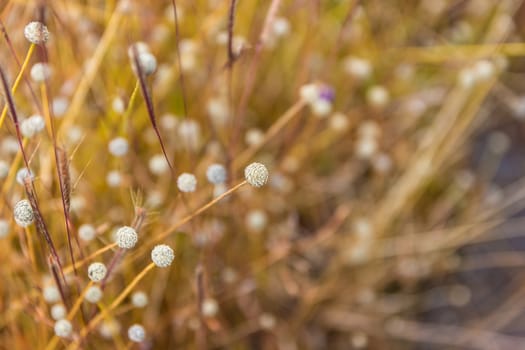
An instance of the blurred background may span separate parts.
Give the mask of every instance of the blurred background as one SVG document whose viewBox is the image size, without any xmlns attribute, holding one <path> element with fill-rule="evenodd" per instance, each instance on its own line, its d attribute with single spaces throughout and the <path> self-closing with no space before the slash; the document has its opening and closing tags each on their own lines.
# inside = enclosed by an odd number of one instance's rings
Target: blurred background
<svg viewBox="0 0 525 350">
<path fill-rule="evenodd" d="M 522 0 L 309 0 L 45 1 L 0 0 L 0 68 L 5 75 L 0 120 L 0 279 L 0 345 L 17 349 L 87 348 L 92 349 L 525 349 L 524 227 L 525 183 L 524 127 L 525 7 Z M 91 262 L 104 262 L 109 271 L 96 302 L 84 298 L 91 283 L 86 269 Z M 174 248 L 173 266 L 141 274 L 151 262 L 150 249 L 161 242 Z M 243 183 L 245 165 L 259 161 L 269 169 L 268 183 L 259 189 Z M 31 198 L 38 224 L 22 228 L 16 220 L 15 204 L 23 198 Z M 138 232 L 138 245 L 128 250 L 116 246 L 118 228 L 129 224 Z M 132 324 L 140 324 L 146 332 L 143 341 L 135 342 L 127 331 Z M 55 324 L 66 318 L 72 327 L 63 337 Z M 220 164 L 226 177 L 213 175 L 212 164 Z M 191 174 L 189 182 L 180 180 L 183 173 Z"/>
</svg>

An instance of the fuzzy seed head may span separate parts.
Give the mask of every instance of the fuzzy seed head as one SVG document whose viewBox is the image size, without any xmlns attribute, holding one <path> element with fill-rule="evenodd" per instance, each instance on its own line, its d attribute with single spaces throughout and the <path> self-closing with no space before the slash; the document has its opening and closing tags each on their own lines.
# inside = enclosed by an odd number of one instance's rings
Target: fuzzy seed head
<svg viewBox="0 0 525 350">
<path fill-rule="evenodd" d="M 24 35 L 26 39 L 30 42 L 34 44 L 42 44 L 48 41 L 49 37 L 49 32 L 46 26 L 42 23 L 37 21 L 33 21 L 26 25 L 24 29 Z"/>
<path fill-rule="evenodd" d="M 69 321 L 65 319 L 61 319 L 55 323 L 54 328 L 55 333 L 58 337 L 65 338 L 69 337 L 71 334 L 73 329 L 72 325 Z"/>
<path fill-rule="evenodd" d="M 92 225 L 88 224 L 84 224 L 79 227 L 78 232 L 80 239 L 87 242 L 92 240 L 95 238 L 96 234 L 96 230 Z"/>
<path fill-rule="evenodd" d="M 32 80 L 37 83 L 42 83 L 48 79 L 49 79 L 52 73 L 51 67 L 48 64 L 40 62 L 33 65 L 30 71 L 30 75 Z"/>
<path fill-rule="evenodd" d="M 247 182 L 251 185 L 255 187 L 261 187 L 267 183 L 269 175 L 269 173 L 265 165 L 255 162 L 248 165 L 245 169 L 245 178 Z"/>
<path fill-rule="evenodd" d="M 133 342 L 137 342 L 138 343 L 144 341 L 146 335 L 144 327 L 138 324 L 133 324 L 128 330 L 128 335 L 129 339 Z"/>
<path fill-rule="evenodd" d="M 154 55 L 149 52 L 142 52 L 144 53 L 139 53 L 138 57 L 138 61 L 140 65 L 142 71 L 144 75 L 148 76 L 154 73 L 157 67 L 157 61 Z"/>
<path fill-rule="evenodd" d="M 10 226 L 8 221 L 4 219 L 0 219 L 0 238 L 4 238 L 5 237 L 9 234 L 10 230 Z"/>
<path fill-rule="evenodd" d="M 148 303 L 148 298 L 147 294 L 141 291 L 136 291 L 138 292 L 133 293 L 131 299 L 133 306 L 138 307 L 136 308 L 141 308 L 145 307 Z"/>
<path fill-rule="evenodd" d="M 192 174 L 188 173 L 182 173 L 177 179 L 177 185 L 180 191 L 188 193 L 189 192 L 194 192 L 196 189 L 197 181 L 196 177 Z"/>
<path fill-rule="evenodd" d="M 95 263 L 90 264 L 88 268 L 88 277 L 94 282 L 98 282 L 102 281 L 105 277 L 107 273 L 107 269 L 105 265 L 104 264 L 99 262 L 95 262 Z"/>
<path fill-rule="evenodd" d="M 65 318 L 67 314 L 66 308 L 61 304 L 56 304 L 52 306 L 51 311 L 51 315 L 54 320 L 57 321 Z"/>
<path fill-rule="evenodd" d="M 65 97 L 59 97 L 61 96 L 54 98 L 52 104 L 52 108 L 53 114 L 55 118 L 61 118 L 66 112 L 69 106 L 69 102 L 67 98 Z"/>
<path fill-rule="evenodd" d="M 27 227 L 33 223 L 34 219 L 34 215 L 33 210 L 30 203 L 28 199 L 23 199 L 16 203 L 13 210 L 15 222 L 22 227 Z"/>
<path fill-rule="evenodd" d="M 108 145 L 108 149 L 111 154 L 116 157 L 121 157 L 125 155 L 128 151 L 129 147 L 128 141 L 125 138 L 121 137 L 117 137 L 110 141 Z"/>
<path fill-rule="evenodd" d="M 117 230 L 116 235 L 117 240 L 117 244 L 120 248 L 127 249 L 132 249 L 136 244 L 138 240 L 138 235 L 135 229 L 131 227 L 127 226 L 123 226 Z"/>
<path fill-rule="evenodd" d="M 121 185 L 122 181 L 122 176 L 119 171 L 115 170 L 111 171 L 107 174 L 106 179 L 107 184 L 111 187 L 117 187 Z"/>
<path fill-rule="evenodd" d="M 220 164 L 213 164 L 208 167 L 206 174 L 207 178 L 209 182 L 215 185 L 221 184 L 225 182 L 227 178 L 227 174 L 226 170 L 224 166 Z"/>
<path fill-rule="evenodd" d="M 103 295 L 103 293 L 100 287 L 96 286 L 92 286 L 86 291 L 85 295 L 85 299 L 89 302 L 92 303 L 96 303 L 100 301 Z"/>
<path fill-rule="evenodd" d="M 173 249 L 167 245 L 161 244 L 163 245 L 158 245 L 154 247 L 151 253 L 151 258 L 155 265 L 159 267 L 164 268 L 170 266 L 174 259 L 175 255 Z"/>
</svg>

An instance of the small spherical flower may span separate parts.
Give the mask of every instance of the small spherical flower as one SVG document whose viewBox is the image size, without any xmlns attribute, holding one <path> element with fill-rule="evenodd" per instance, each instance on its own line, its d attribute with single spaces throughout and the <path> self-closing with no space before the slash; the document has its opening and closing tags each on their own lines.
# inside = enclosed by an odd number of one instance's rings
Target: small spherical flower
<svg viewBox="0 0 525 350">
<path fill-rule="evenodd" d="M 217 313 L 219 309 L 219 308 L 218 304 L 216 300 L 212 298 L 206 298 L 202 303 L 202 312 L 203 316 L 208 317 L 214 317 Z"/>
<path fill-rule="evenodd" d="M 53 114 L 55 118 L 59 118 L 63 116 L 66 112 L 69 105 L 69 100 L 65 97 L 61 97 L 59 96 L 54 99 L 52 103 L 52 108 Z"/>
<path fill-rule="evenodd" d="M 272 24 L 272 32 L 278 37 L 287 36 L 290 32 L 290 25 L 289 21 L 285 18 L 281 17 L 276 17 L 278 18 L 275 18 Z"/>
<path fill-rule="evenodd" d="M 96 235 L 96 228 L 89 224 L 84 224 L 80 226 L 78 230 L 78 234 L 81 240 L 88 242 L 94 239 Z"/>
<path fill-rule="evenodd" d="M 134 307 L 141 308 L 145 307 L 148 303 L 148 298 L 147 294 L 141 291 L 136 291 L 138 292 L 133 293 L 131 299 L 132 303 Z"/>
<path fill-rule="evenodd" d="M 199 147 L 201 139 L 201 129 L 198 123 L 194 120 L 188 118 L 181 121 L 178 125 L 178 135 L 182 141 L 182 144 L 190 149 L 195 150 Z"/>
<path fill-rule="evenodd" d="M 367 92 L 366 96 L 369 104 L 374 107 L 380 108 L 385 106 L 389 103 L 390 99 L 390 96 L 388 90 L 382 86 L 372 86 Z"/>
<path fill-rule="evenodd" d="M 65 319 L 61 319 L 55 323 L 54 328 L 55 334 L 59 337 L 64 338 L 68 338 L 71 334 L 73 329 L 72 325 L 69 321 Z"/>
<path fill-rule="evenodd" d="M 128 335 L 129 339 L 133 342 L 140 342 L 144 341 L 146 335 L 144 327 L 138 324 L 133 324 L 128 330 Z"/>
<path fill-rule="evenodd" d="M 115 113 L 119 114 L 123 114 L 125 111 L 125 104 L 122 98 L 120 97 L 115 97 L 112 101 L 112 108 Z"/>
<path fill-rule="evenodd" d="M 264 141 L 264 134 L 261 130 L 256 128 L 248 129 L 245 135 L 245 141 L 247 145 L 252 146 L 256 146 L 260 144 Z"/>
<path fill-rule="evenodd" d="M 227 174 L 226 170 L 224 166 L 220 164 L 213 164 L 208 167 L 206 174 L 208 181 L 213 184 L 216 185 L 220 184 L 225 182 L 227 178 Z"/>
<path fill-rule="evenodd" d="M 108 145 L 109 152 L 114 156 L 117 157 L 121 157 L 125 155 L 128 151 L 129 147 L 128 141 L 125 138 L 121 137 L 117 137 L 110 141 Z"/>
<path fill-rule="evenodd" d="M 10 231 L 10 226 L 8 221 L 3 219 L 0 219 L 0 238 L 6 237 L 9 233 Z"/>
<path fill-rule="evenodd" d="M 111 319 L 103 321 L 99 329 L 101 336 L 107 339 L 110 339 L 120 332 L 121 326 L 119 322 L 114 319 Z"/>
<path fill-rule="evenodd" d="M 63 304 L 56 304 L 52 306 L 51 311 L 51 315 L 54 320 L 57 321 L 65 318 L 67 314 L 67 311 Z"/>
<path fill-rule="evenodd" d="M 369 61 L 361 58 L 355 57 L 349 57 L 344 60 L 343 64 L 345 72 L 354 77 L 361 80 L 367 79 L 371 75 L 372 71 L 372 67 Z"/>
<path fill-rule="evenodd" d="M 10 168 L 8 163 L 0 160 L 0 179 L 3 179 L 7 177 Z"/>
<path fill-rule="evenodd" d="M 43 296 L 44 300 L 48 303 L 54 303 L 59 301 L 61 297 L 59 291 L 57 287 L 53 285 L 50 285 L 43 288 Z"/>
<path fill-rule="evenodd" d="M 116 238 L 117 245 L 121 248 L 125 249 L 129 249 L 133 248 L 136 244 L 138 240 L 138 235 L 135 229 L 131 227 L 127 226 L 123 226 L 118 229 L 116 233 Z"/>
<path fill-rule="evenodd" d="M 197 181 L 196 177 L 192 174 L 188 173 L 182 173 L 177 179 L 177 185 L 180 191 L 188 193 L 189 192 L 194 192 L 196 189 Z"/>
<path fill-rule="evenodd" d="M 121 185 L 122 181 L 122 176 L 119 171 L 115 170 L 111 171 L 107 174 L 106 179 L 107 184 L 111 187 L 117 187 Z"/>
<path fill-rule="evenodd" d="M 20 185 L 24 185 L 26 180 L 26 178 L 29 182 L 33 182 L 35 178 L 33 172 L 24 167 L 19 170 L 18 171 L 16 175 L 16 180 Z"/>
<path fill-rule="evenodd" d="M 300 89 L 300 96 L 302 99 L 308 103 L 314 103 L 317 99 L 318 101 L 320 91 L 319 86 L 316 84 L 305 84 L 307 85 L 303 85 Z"/>
<path fill-rule="evenodd" d="M 104 264 L 99 262 L 95 262 L 95 263 L 90 264 L 88 268 L 88 276 L 91 280 L 95 282 L 99 282 L 103 280 L 106 276 L 107 272 L 107 268 Z"/>
<path fill-rule="evenodd" d="M 30 71 L 30 75 L 32 80 L 37 83 L 41 83 L 50 78 L 52 72 L 51 68 L 48 64 L 40 62 L 33 65 Z"/>
<path fill-rule="evenodd" d="M 96 303 L 100 301 L 103 295 L 103 293 L 100 287 L 96 286 L 92 286 L 86 291 L 85 296 L 85 298 L 88 302 L 92 303 Z"/>
<path fill-rule="evenodd" d="M 149 159 L 149 168 L 152 173 L 156 175 L 161 175 L 165 173 L 169 170 L 169 165 L 164 155 L 162 154 L 158 154 Z"/>
<path fill-rule="evenodd" d="M 42 23 L 37 21 L 33 21 L 26 25 L 24 29 L 24 35 L 26 39 L 30 42 L 34 44 L 42 44 L 48 41 L 49 37 L 49 32 L 46 26 Z"/>
<path fill-rule="evenodd" d="M 258 321 L 261 328 L 266 330 L 270 330 L 274 328 L 276 323 L 276 321 L 275 317 L 271 314 L 267 313 L 264 313 L 259 316 Z"/>
<path fill-rule="evenodd" d="M 151 258 L 155 265 L 162 268 L 170 266 L 174 259 L 175 255 L 173 249 L 167 245 L 161 244 L 163 245 L 158 245 L 154 247 L 151 253 Z"/>
<path fill-rule="evenodd" d="M 26 227 L 32 224 L 34 220 L 34 215 L 32 207 L 28 199 L 23 199 L 16 203 L 13 210 L 15 222 L 22 227 Z"/>
<path fill-rule="evenodd" d="M 153 74 L 155 71 L 157 67 L 157 61 L 154 55 L 149 52 L 142 52 L 138 54 L 138 61 L 143 74 L 147 76 Z M 134 62 L 133 63 L 133 70 L 137 73 Z"/>
<path fill-rule="evenodd" d="M 261 210 L 254 210 L 249 212 L 246 218 L 246 224 L 248 228 L 252 231 L 257 232 L 261 232 L 266 227 L 267 223 L 267 216 L 265 212 Z"/>
<path fill-rule="evenodd" d="M 43 117 L 39 115 L 34 115 L 22 121 L 20 128 L 22 135 L 27 138 L 30 138 L 41 131 L 45 128 L 45 121 Z"/>
<path fill-rule="evenodd" d="M 248 165 L 245 169 L 245 178 L 247 182 L 251 185 L 255 187 L 261 187 L 267 183 L 269 175 L 268 171 L 265 165 L 255 162 Z"/>
<path fill-rule="evenodd" d="M 331 113 L 332 109 L 332 103 L 329 101 L 325 99 L 318 99 L 312 103 L 311 106 L 312 113 L 317 116 L 321 118 L 328 116 Z"/>
</svg>

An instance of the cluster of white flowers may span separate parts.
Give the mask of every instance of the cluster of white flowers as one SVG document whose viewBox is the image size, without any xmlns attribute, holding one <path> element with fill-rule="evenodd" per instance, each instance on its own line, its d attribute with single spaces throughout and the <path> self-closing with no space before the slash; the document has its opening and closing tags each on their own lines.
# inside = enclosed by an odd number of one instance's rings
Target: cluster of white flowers
<svg viewBox="0 0 525 350">
<path fill-rule="evenodd" d="M 162 244 L 154 247 L 151 253 L 151 258 L 154 264 L 158 267 L 164 268 L 170 266 L 174 259 L 175 255 L 173 249 L 167 245 Z"/>
<path fill-rule="evenodd" d="M 187 173 L 183 173 L 177 177 L 177 186 L 181 192 L 186 192 L 184 193 L 193 192 L 196 190 L 197 183 L 197 179 L 193 174 Z"/>
<path fill-rule="evenodd" d="M 261 187 L 267 183 L 269 176 L 268 170 L 265 165 L 260 163 L 254 162 L 247 166 L 244 172 L 246 181 L 251 185 L 255 187 Z"/>
<path fill-rule="evenodd" d="M 52 71 L 51 67 L 46 63 L 40 62 L 38 62 L 33 65 L 30 71 L 30 75 L 32 80 L 37 83 L 42 83 L 44 82 L 51 77 Z"/>
<path fill-rule="evenodd" d="M 110 141 L 108 145 L 108 149 L 111 154 L 116 157 L 121 157 L 128 153 L 129 145 L 127 139 L 126 139 L 122 137 L 116 137 Z"/>
<path fill-rule="evenodd" d="M 14 218 L 17 225 L 23 227 L 27 227 L 33 223 L 34 219 L 34 215 L 32 207 L 28 199 L 23 199 L 16 203 L 13 209 Z"/>
<path fill-rule="evenodd" d="M 45 122 L 44 118 L 40 115 L 33 115 L 26 119 L 25 119 L 21 122 L 20 129 L 21 132 L 24 137 L 29 138 L 42 131 L 45 127 Z"/>
</svg>

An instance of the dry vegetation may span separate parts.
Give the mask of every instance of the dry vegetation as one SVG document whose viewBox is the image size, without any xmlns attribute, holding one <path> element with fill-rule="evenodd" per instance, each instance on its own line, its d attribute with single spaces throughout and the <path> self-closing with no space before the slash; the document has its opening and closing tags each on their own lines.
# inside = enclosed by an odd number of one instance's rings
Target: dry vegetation
<svg viewBox="0 0 525 350">
<path fill-rule="evenodd" d="M 523 157 L 506 157 L 521 146 L 525 100 L 520 94 L 525 46 L 521 41 L 525 11 L 520 0 L 163 0 L 60 0 L 50 1 L 0 0 L 0 74 L 2 85 L 0 125 L 0 347 L 10 349 L 215 349 L 525 349 L 524 327 L 508 328 L 520 321 L 525 298 L 520 272 L 525 260 L 517 248 L 491 249 L 494 245 L 523 235 L 520 214 L 525 203 Z M 474 286 L 461 278 L 468 275 L 489 281 Z"/>
</svg>

